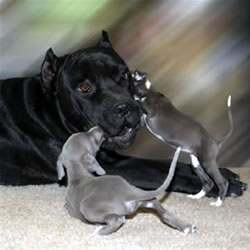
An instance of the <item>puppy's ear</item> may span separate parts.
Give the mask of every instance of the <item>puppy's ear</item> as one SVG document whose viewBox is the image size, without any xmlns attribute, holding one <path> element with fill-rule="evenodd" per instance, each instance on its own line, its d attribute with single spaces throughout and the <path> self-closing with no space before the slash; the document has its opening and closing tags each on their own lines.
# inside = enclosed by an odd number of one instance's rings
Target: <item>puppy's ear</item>
<svg viewBox="0 0 250 250">
<path fill-rule="evenodd" d="M 106 31 L 102 31 L 102 35 L 96 46 L 101 47 L 112 48 L 112 45 L 109 39 L 108 33 Z"/>
<path fill-rule="evenodd" d="M 94 171 L 95 171 L 97 175 L 105 175 L 106 173 L 106 171 L 98 164 L 99 165 L 95 164 L 96 165 L 92 164 L 94 165 L 92 166 Z"/>
<path fill-rule="evenodd" d="M 134 80 L 134 86 L 137 86 L 141 84 L 146 82 L 148 75 L 149 74 L 136 70 L 132 73 L 132 77 Z"/>
<path fill-rule="evenodd" d="M 41 67 L 41 75 L 43 83 L 44 90 L 49 91 L 47 90 L 51 89 L 51 85 L 55 77 L 57 69 L 56 64 L 57 66 L 57 57 L 54 53 L 52 49 L 50 48 L 47 52 L 45 56 L 44 60 Z"/>
<path fill-rule="evenodd" d="M 96 174 L 100 175 L 104 175 L 106 173 L 104 169 L 100 166 L 95 157 L 91 154 L 87 153 L 88 154 L 83 155 L 81 159 L 83 163 L 85 168 L 91 173 L 95 172 Z"/>
<path fill-rule="evenodd" d="M 138 80 L 145 81 L 147 79 L 148 75 L 147 73 L 137 70 L 135 72 L 135 76 L 136 78 L 137 76 Z"/>
<path fill-rule="evenodd" d="M 62 179 L 65 175 L 65 171 L 63 166 L 62 155 L 60 155 L 57 161 L 57 169 L 58 179 L 61 180 L 62 180 Z"/>
</svg>

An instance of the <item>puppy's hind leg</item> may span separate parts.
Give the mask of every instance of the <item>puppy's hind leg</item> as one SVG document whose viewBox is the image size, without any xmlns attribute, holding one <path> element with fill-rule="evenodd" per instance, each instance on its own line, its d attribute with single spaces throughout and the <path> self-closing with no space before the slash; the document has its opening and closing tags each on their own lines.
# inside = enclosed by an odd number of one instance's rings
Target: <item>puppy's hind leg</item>
<svg viewBox="0 0 250 250">
<path fill-rule="evenodd" d="M 197 194 L 193 194 L 187 196 L 190 198 L 195 199 L 199 199 L 203 197 L 213 188 L 214 184 L 210 177 L 207 175 L 200 164 L 199 160 L 198 159 L 195 155 L 191 154 L 190 156 L 193 168 L 195 172 L 198 176 L 200 179 L 202 183 L 202 189 Z"/>
<path fill-rule="evenodd" d="M 190 224 L 183 222 L 175 217 L 175 216 L 166 210 L 159 202 L 160 201 L 153 199 L 155 200 L 140 202 L 140 208 L 146 208 L 155 210 L 158 214 L 163 222 L 173 228 L 177 229 L 177 230 L 186 234 L 192 233 L 196 231 L 196 229 L 195 225 Z"/>
<path fill-rule="evenodd" d="M 107 235 L 112 233 L 116 231 L 124 224 L 126 220 L 125 221 L 125 216 L 116 215 L 114 214 L 110 214 L 112 215 L 107 215 L 105 218 L 105 223 L 108 225 L 103 226 L 99 229 L 98 229 L 97 233 L 100 235 Z"/>
</svg>

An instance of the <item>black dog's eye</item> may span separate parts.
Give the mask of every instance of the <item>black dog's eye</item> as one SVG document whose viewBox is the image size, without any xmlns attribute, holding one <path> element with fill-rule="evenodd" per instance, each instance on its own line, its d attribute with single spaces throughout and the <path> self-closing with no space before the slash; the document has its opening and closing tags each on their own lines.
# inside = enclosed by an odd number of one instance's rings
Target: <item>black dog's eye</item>
<svg viewBox="0 0 250 250">
<path fill-rule="evenodd" d="M 86 81 L 82 83 L 78 86 L 78 90 L 83 93 L 88 93 L 92 91 L 92 88 L 89 82 L 90 81 Z"/>
</svg>

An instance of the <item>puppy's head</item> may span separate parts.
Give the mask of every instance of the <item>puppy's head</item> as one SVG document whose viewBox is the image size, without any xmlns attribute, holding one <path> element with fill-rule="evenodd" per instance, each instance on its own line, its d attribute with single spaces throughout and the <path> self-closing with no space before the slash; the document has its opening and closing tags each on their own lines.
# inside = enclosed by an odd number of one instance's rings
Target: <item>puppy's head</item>
<svg viewBox="0 0 250 250">
<path fill-rule="evenodd" d="M 98 126 L 94 126 L 96 127 L 91 128 L 87 133 L 92 143 L 93 149 L 97 149 L 96 150 L 95 154 L 98 151 L 102 143 L 105 139 L 104 137 L 104 133 L 102 129 Z"/>
<path fill-rule="evenodd" d="M 43 62 L 41 72 L 42 86 L 46 95 L 48 95 L 57 107 L 60 118 L 64 126 L 71 134 L 80 131 L 86 131 L 90 128 L 97 125 L 101 127 L 107 139 L 102 146 L 109 149 L 120 149 L 127 148 L 133 142 L 140 123 L 140 112 L 138 104 L 135 102 L 132 94 L 133 80 L 129 68 L 117 53 L 115 52 L 106 32 L 103 32 L 101 37 L 97 44 L 93 47 L 77 51 L 75 53 L 59 57 L 56 56 L 50 48 L 47 53 Z"/>
<path fill-rule="evenodd" d="M 132 71 L 132 76 L 134 80 L 134 86 L 133 95 L 135 100 L 140 102 L 144 100 L 150 91 L 151 87 L 151 83 L 147 78 L 148 74 L 137 70 L 133 72 Z"/>
</svg>

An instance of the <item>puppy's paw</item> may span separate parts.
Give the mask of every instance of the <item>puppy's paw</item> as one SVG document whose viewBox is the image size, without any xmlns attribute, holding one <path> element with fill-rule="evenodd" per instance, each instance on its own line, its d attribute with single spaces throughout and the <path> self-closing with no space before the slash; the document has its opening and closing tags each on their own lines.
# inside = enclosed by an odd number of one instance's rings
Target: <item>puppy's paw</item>
<svg viewBox="0 0 250 250">
<path fill-rule="evenodd" d="M 205 196 L 206 194 L 206 192 L 202 189 L 199 193 L 195 194 L 193 194 L 187 195 L 188 198 L 195 199 L 199 199 Z"/>
<path fill-rule="evenodd" d="M 223 203 L 223 202 L 219 197 L 215 202 L 211 202 L 210 204 L 211 206 L 220 207 Z"/>
<path fill-rule="evenodd" d="M 105 226 L 100 225 L 98 226 L 97 226 L 93 234 L 91 235 L 93 236 L 99 234 L 99 231 Z"/>
<path fill-rule="evenodd" d="M 194 225 L 190 225 L 186 227 L 183 231 L 184 234 L 186 235 L 196 232 L 196 226 Z"/>
</svg>

